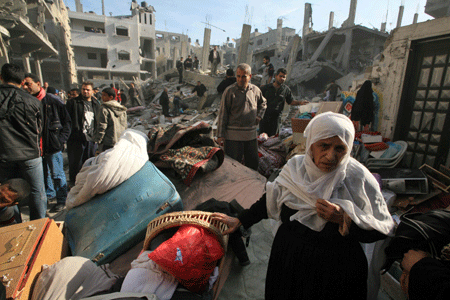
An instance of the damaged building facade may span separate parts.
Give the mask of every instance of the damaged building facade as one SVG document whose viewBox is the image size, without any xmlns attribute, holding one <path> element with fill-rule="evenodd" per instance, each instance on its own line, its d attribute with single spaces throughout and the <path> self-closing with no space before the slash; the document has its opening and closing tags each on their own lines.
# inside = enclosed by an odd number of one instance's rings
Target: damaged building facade
<svg viewBox="0 0 450 300">
<path fill-rule="evenodd" d="M 262 64 L 263 58 L 264 56 L 275 57 L 280 57 L 283 52 L 296 34 L 295 28 L 283 27 L 283 19 L 277 19 L 277 25 L 276 29 L 269 28 L 269 31 L 265 33 L 261 33 L 258 29 L 251 33 L 248 42 L 248 53 L 249 57 L 247 61 L 256 71 Z M 236 48 L 240 49 L 242 41 L 241 38 L 236 40 Z"/>
<path fill-rule="evenodd" d="M 449 151 L 450 143 L 450 87 L 450 16 L 437 18 L 437 19 L 398 28 L 391 35 L 380 60 L 367 70 L 366 77 L 374 82 L 377 89 L 381 90 L 383 97 L 381 109 L 381 132 L 387 137 L 397 140 L 404 140 L 409 144 L 404 161 L 405 165 L 412 168 L 417 168 L 425 164 L 437 168 L 441 165 L 450 166 L 450 155 Z M 449 5 L 448 0 L 446 8 L 448 12 Z"/>
<path fill-rule="evenodd" d="M 172 32 L 162 31 L 156 31 L 156 53 L 157 73 L 160 74 L 176 66 L 176 61 L 182 57 L 186 59 L 188 55 L 193 55 L 193 52 L 191 44 L 191 39 L 186 35 Z"/>
<path fill-rule="evenodd" d="M 68 12 L 62 0 L 49 1 L 37 0 L 17 0 L 13 1 L 1 0 L 0 4 L 1 48 L 1 63 L 12 62 L 21 65 L 25 71 L 35 73 L 41 80 L 59 88 L 68 89 L 77 82 L 74 54 L 70 45 L 71 41 L 71 34 L 69 24 Z"/>
<path fill-rule="evenodd" d="M 95 86 L 103 86 L 122 81 L 131 82 L 136 79 L 145 80 L 151 77 L 156 78 L 155 31 L 155 9 L 143 1 L 140 6 L 135 0 L 131 4 L 131 15 L 108 17 L 104 15 L 98 15 L 92 12 L 84 13 L 78 0 L 76 12 L 69 12 L 72 36 L 72 45 L 75 53 L 79 82 L 89 80 L 93 82 Z"/>
</svg>

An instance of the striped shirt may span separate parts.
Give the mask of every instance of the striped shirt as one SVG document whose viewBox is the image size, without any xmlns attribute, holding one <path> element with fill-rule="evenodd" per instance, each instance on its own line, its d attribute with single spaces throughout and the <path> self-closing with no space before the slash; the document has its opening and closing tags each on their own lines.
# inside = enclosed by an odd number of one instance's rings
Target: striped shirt
<svg viewBox="0 0 450 300">
<path fill-rule="evenodd" d="M 239 88 L 236 82 L 227 88 L 222 95 L 221 106 L 219 111 L 219 115 L 217 129 L 218 130 L 217 137 L 223 137 L 228 140 L 241 141 L 247 141 L 256 139 L 257 135 L 256 131 L 257 127 L 256 117 L 262 118 L 266 109 L 266 100 L 258 87 L 250 83 L 246 89 Z"/>
</svg>

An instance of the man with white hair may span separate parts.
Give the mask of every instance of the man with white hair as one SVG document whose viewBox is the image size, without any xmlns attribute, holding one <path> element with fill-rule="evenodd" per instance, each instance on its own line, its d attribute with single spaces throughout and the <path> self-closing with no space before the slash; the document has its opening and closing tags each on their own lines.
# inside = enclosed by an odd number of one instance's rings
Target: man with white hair
<svg viewBox="0 0 450 300">
<path fill-rule="evenodd" d="M 259 122 L 262 118 L 266 109 L 266 100 L 257 86 L 250 83 L 251 75 L 251 67 L 247 64 L 238 64 L 236 75 L 237 81 L 226 89 L 222 96 L 221 106 L 219 111 L 217 140 L 219 144 L 224 143 L 225 154 L 240 162 L 244 159 L 246 166 L 255 170 L 258 170 L 259 160 L 257 142 L 256 138 L 257 134 L 256 130 Z"/>
</svg>

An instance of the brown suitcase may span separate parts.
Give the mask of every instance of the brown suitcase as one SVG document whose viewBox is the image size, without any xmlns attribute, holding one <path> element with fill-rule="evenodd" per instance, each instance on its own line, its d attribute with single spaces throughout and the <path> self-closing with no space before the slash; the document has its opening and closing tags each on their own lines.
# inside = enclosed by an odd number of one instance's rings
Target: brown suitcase
<svg viewBox="0 0 450 300">
<path fill-rule="evenodd" d="M 0 278 L 5 286 L 7 299 L 17 299 L 26 300 L 30 298 L 31 294 L 32 285 L 36 277 L 41 270 L 41 266 L 44 264 L 50 265 L 58 261 L 66 255 L 67 249 L 62 232 L 58 227 L 54 220 L 45 218 L 32 221 L 0 228 Z"/>
</svg>

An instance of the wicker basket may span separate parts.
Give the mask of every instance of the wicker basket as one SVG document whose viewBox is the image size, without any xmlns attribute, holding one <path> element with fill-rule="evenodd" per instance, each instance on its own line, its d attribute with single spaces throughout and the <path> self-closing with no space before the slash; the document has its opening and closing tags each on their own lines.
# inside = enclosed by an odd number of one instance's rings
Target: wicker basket
<svg viewBox="0 0 450 300">
<path fill-rule="evenodd" d="M 182 212 L 178 212 L 168 213 L 156 218 L 147 225 L 146 237 L 144 242 L 143 249 L 146 250 L 149 248 L 151 242 L 158 234 L 167 229 L 184 225 L 197 225 L 207 229 L 211 232 L 215 234 L 226 252 L 228 241 L 228 235 L 223 235 L 223 232 L 227 230 L 228 226 L 220 221 L 211 219 L 211 213 L 202 211 L 184 211 Z"/>
<path fill-rule="evenodd" d="M 303 133 L 305 129 L 311 120 L 312 119 L 307 119 L 291 118 L 291 121 L 292 131 L 295 132 Z"/>
</svg>

